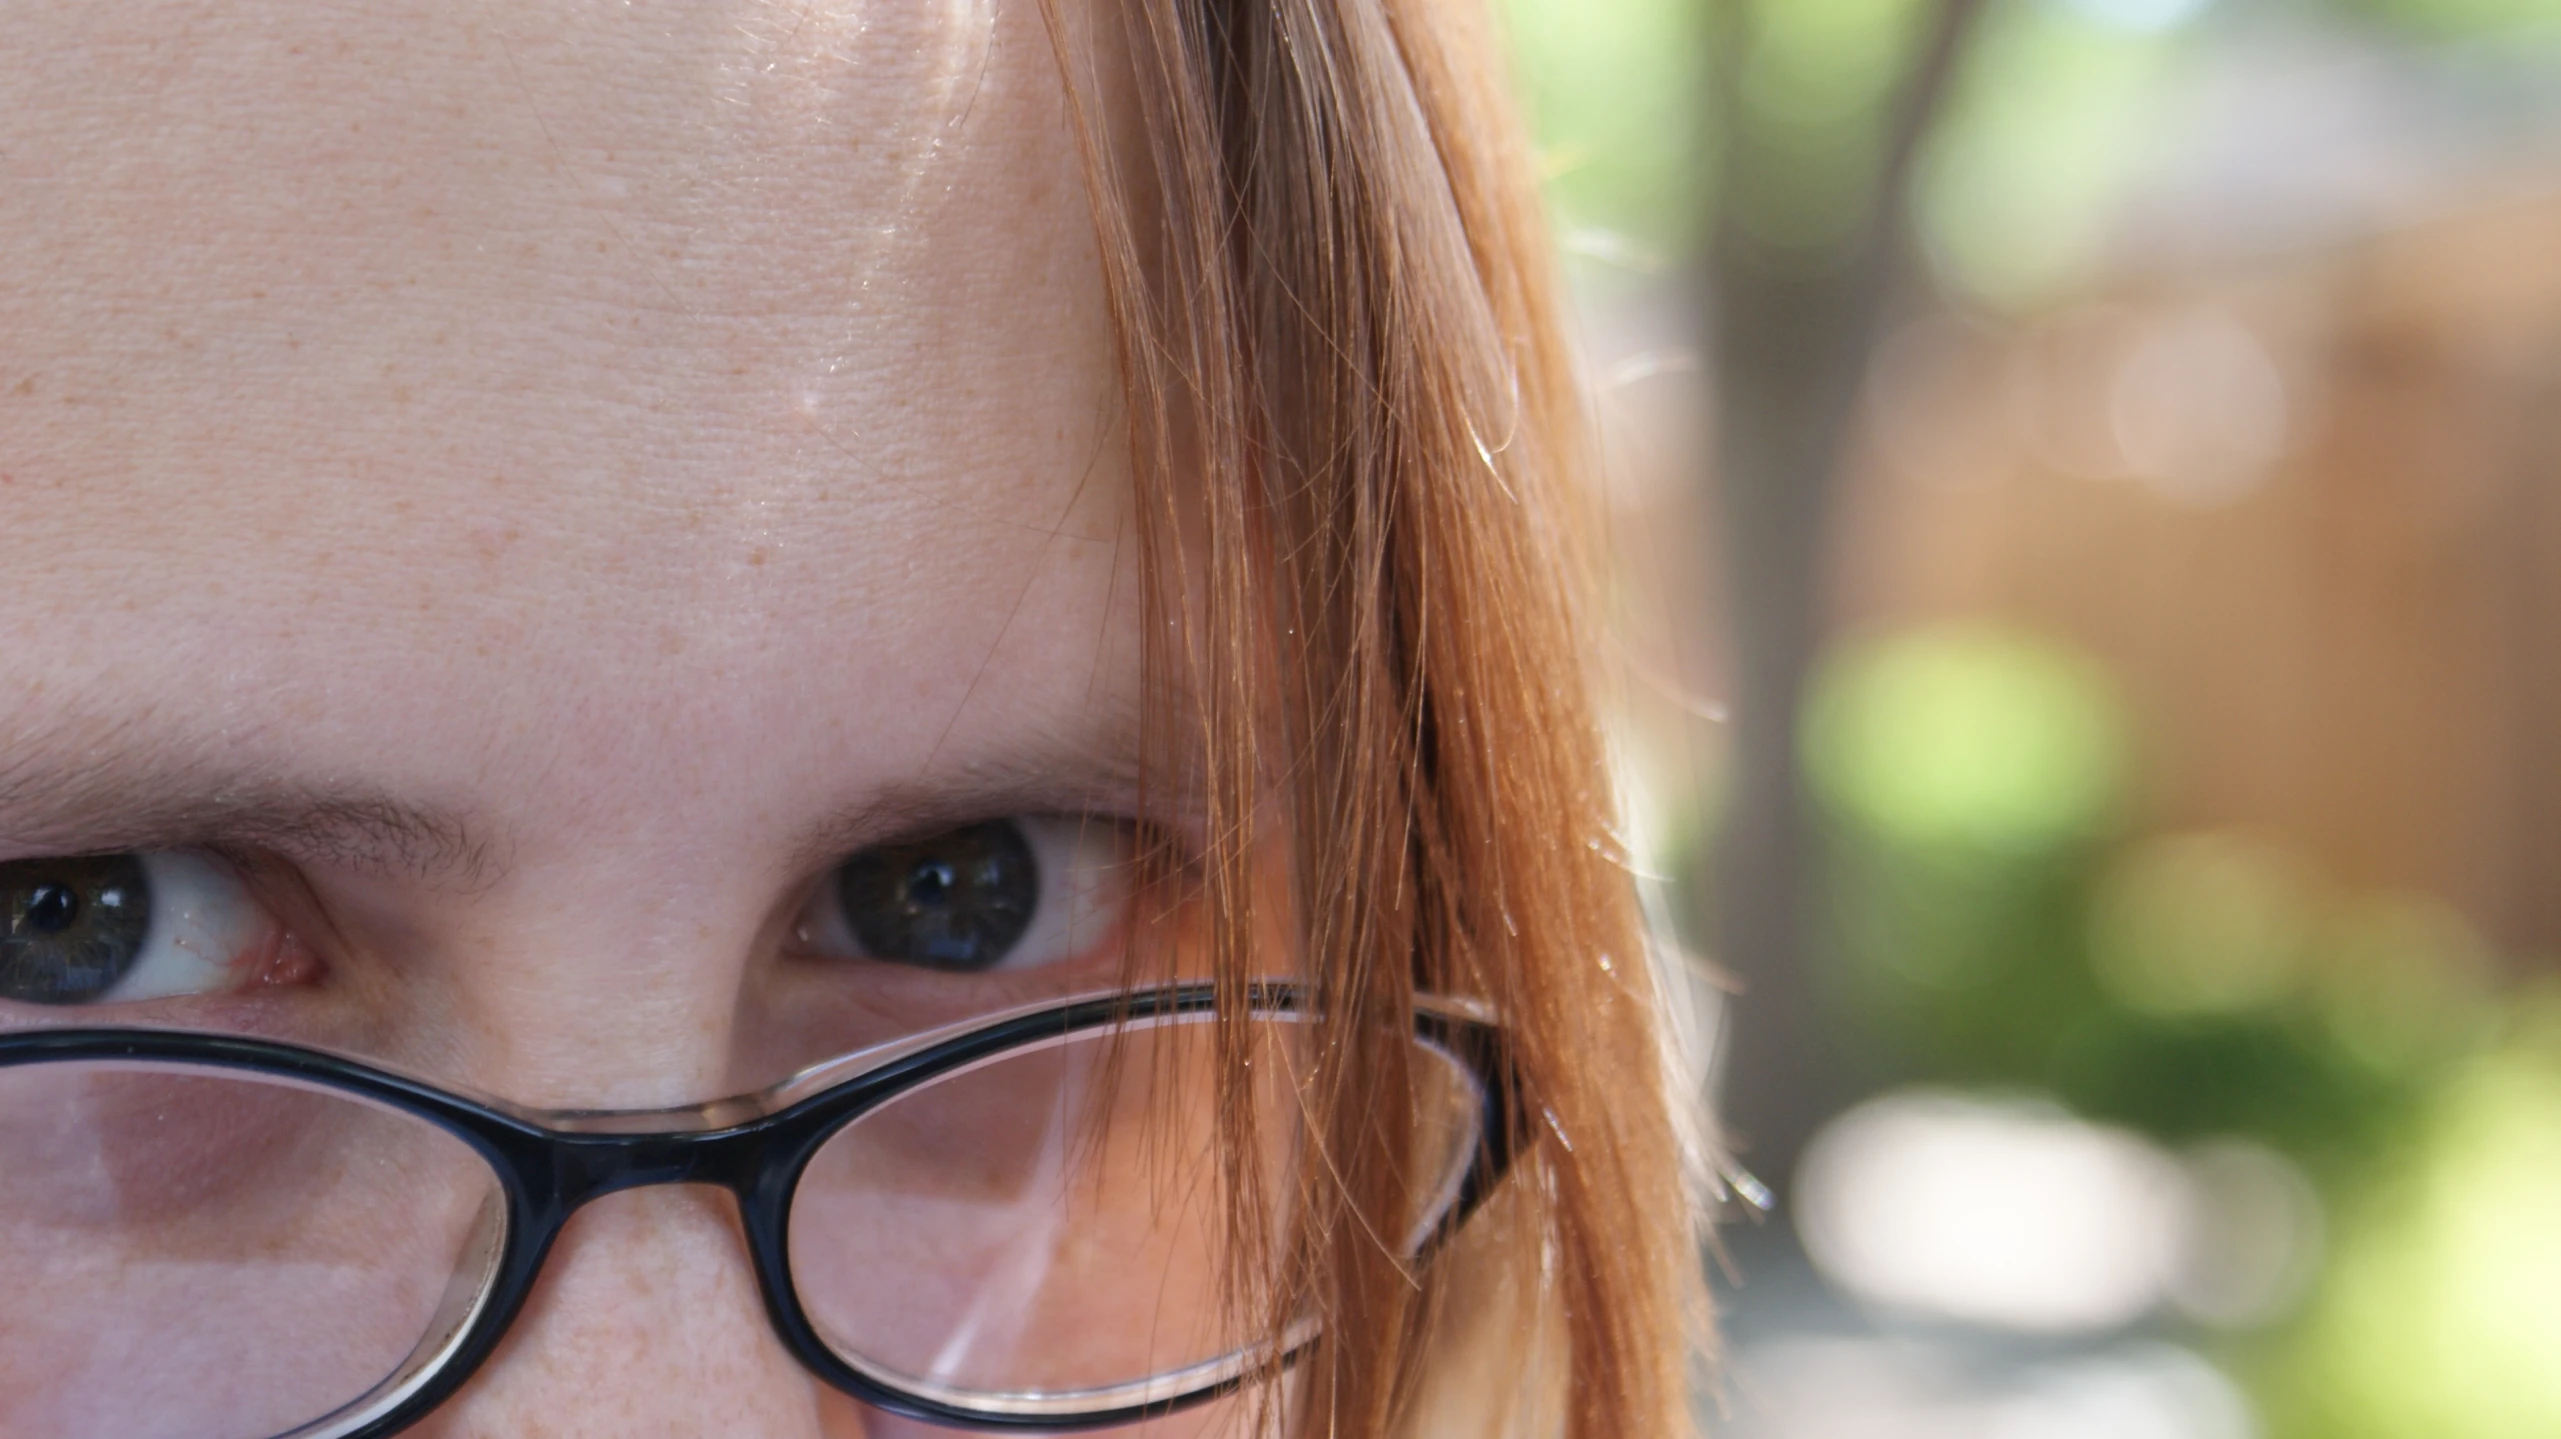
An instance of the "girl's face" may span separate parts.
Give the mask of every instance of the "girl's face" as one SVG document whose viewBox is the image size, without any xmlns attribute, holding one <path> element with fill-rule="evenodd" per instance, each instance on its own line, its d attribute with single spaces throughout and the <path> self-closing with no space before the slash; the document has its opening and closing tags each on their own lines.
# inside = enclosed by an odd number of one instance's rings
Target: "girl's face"
<svg viewBox="0 0 2561 1439">
<path fill-rule="evenodd" d="M 0 10 L 0 656 L 0 858 L 140 851 L 202 908 L 196 967 L 172 970 L 133 1022 L 222 1022 L 333 1042 L 531 1105 L 630 1108 L 691 1102 L 769 1082 L 796 1065 L 935 1022 L 1110 980 L 1113 822 L 1136 819 L 1137 593 L 1116 371 L 1082 171 L 1049 40 L 1031 4 L 403 2 L 281 8 L 160 0 L 68 0 Z M 771 1338 L 725 1197 L 660 1187 L 608 1198 L 576 1218 L 500 1356 L 418 1433 L 505 1436 L 906 1434 L 818 1385 Z M 847 956 L 837 864 L 870 846 L 1005 816 L 1073 816 L 1022 831 L 1094 871 L 1091 918 L 993 973 L 964 975 Z"/>
</svg>

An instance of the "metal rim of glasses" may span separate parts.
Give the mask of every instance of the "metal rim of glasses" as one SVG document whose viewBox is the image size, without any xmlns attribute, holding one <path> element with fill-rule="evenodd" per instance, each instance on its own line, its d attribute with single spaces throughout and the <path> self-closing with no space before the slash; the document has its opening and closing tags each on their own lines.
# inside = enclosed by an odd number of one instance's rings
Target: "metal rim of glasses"
<svg viewBox="0 0 2561 1439">
<path fill-rule="evenodd" d="M 1062 1432 L 1111 1427 L 1158 1417 L 1228 1394 L 1290 1366 L 1314 1339 L 1309 1325 L 1293 1326 L 1285 1350 L 1268 1358 L 1246 1352 L 1159 1377 L 1196 1381 L 1161 1396 L 1112 1404 L 1126 1385 L 1098 1396 L 1107 1407 L 1063 1409 L 1058 1402 L 921 1393 L 843 1359 L 818 1335 L 790 1275 L 788 1223 L 799 1178 L 822 1146 L 868 1112 L 922 1086 L 984 1064 L 1100 1031 L 1212 1020 L 1222 1005 L 1218 986 L 1200 981 L 1058 1000 L 964 1023 L 827 1061 L 758 1094 L 662 1111 L 536 1111 L 466 1094 L 360 1060 L 290 1043 L 204 1032 L 138 1028 L 69 1028 L 0 1034 L 0 1070 L 34 1064 L 115 1061 L 133 1069 L 241 1071 L 290 1086 L 354 1098 L 429 1123 L 468 1146 L 489 1166 L 505 1198 L 505 1223 L 487 1235 L 479 1285 L 457 1285 L 407 1363 L 362 1397 L 273 1439 L 384 1439 L 424 1417 L 463 1385 L 495 1349 L 526 1301 L 552 1246 L 574 1212 L 604 1195 L 661 1184 L 700 1183 L 734 1194 L 769 1321 L 798 1361 L 832 1386 L 884 1412 L 941 1425 L 1025 1432 Z M 1415 1259 L 1424 1259 L 1470 1217 L 1508 1170 L 1518 1143 L 1521 1106 L 1496 1023 L 1473 1001 L 1417 996 L 1414 1039 L 1454 1060 L 1476 1087 L 1482 1128 L 1454 1194 L 1416 1241 Z M 1243 998 L 1249 1017 L 1295 1020 L 1312 1013 L 1302 987 L 1284 981 L 1249 984 Z"/>
</svg>

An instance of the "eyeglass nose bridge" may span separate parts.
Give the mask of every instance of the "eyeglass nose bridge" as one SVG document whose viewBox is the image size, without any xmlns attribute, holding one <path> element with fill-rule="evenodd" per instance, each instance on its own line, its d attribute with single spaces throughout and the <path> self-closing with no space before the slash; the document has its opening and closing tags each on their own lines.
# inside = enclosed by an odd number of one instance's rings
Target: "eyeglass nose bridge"
<svg viewBox="0 0 2561 1439">
<path fill-rule="evenodd" d="M 703 1132 L 644 1133 L 638 1134 L 552 1133 L 544 1135 L 551 1203 L 563 1217 L 595 1200 L 632 1189 L 675 1184 L 703 1184 L 729 1189 L 744 1202 L 762 1177 L 769 1134 L 763 1125 L 753 1125 Z"/>
</svg>

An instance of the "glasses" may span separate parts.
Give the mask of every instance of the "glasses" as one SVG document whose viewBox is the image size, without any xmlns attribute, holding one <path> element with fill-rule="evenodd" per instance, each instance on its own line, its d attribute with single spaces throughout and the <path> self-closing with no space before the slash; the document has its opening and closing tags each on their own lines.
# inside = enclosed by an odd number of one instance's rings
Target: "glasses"
<svg viewBox="0 0 2561 1439">
<path fill-rule="evenodd" d="M 1268 1332 L 1231 1293 L 1228 1241 L 1239 1213 L 1283 1243 L 1295 1208 L 1297 1157 L 1312 1145 L 1302 1099 L 1311 1016 L 1293 985 L 1256 985 L 1227 1012 L 1244 1020 L 1249 1124 L 1222 1123 L 1216 1054 L 1223 1002 L 1212 986 L 1183 984 L 1062 1002 L 991 1017 L 827 1062 L 758 1094 L 667 1112 L 537 1112 L 475 1099 L 314 1049 L 238 1037 L 135 1029 L 51 1030 L 0 1035 L 0 1432 L 16 1439 L 374 1439 L 417 1421 L 493 1352 L 570 1215 L 599 1196 L 653 1184 L 714 1184 L 734 1194 L 769 1318 L 786 1345 L 814 1373 L 863 1402 L 916 1420 L 1001 1430 L 1058 1431 L 1115 1425 L 1171 1412 L 1277 1373 L 1315 1337 L 1309 1317 Z M 1494 1028 L 1461 1001 L 1422 1000 L 1413 1027 L 1403 1256 L 1419 1262 L 1472 1211 L 1509 1162 L 1514 1114 Z M 1233 1135 L 1250 1135 L 1260 1165 L 1225 1163 Z"/>
</svg>

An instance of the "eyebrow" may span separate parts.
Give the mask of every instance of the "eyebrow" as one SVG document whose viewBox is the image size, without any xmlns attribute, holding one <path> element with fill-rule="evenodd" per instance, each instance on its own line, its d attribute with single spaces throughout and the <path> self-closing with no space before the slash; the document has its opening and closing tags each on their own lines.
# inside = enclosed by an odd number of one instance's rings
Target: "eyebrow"
<svg viewBox="0 0 2561 1439">
<path fill-rule="evenodd" d="M 235 848 L 273 853 L 293 860 L 354 872 L 481 888 L 502 876 L 505 868 L 492 837 L 462 814 L 360 790 L 319 790 L 246 775 L 216 777 L 195 769 L 171 774 L 110 764 L 75 770 L 0 767 L 0 859 L 9 853 L 97 853 L 166 848 Z M 828 863 L 867 846 L 949 826 L 1032 811 L 1063 814 L 1129 809 L 1143 799 L 1150 812 L 1129 817 L 1182 826 L 1191 818 L 1187 793 L 1163 786 L 1142 791 L 1135 763 L 1094 755 L 1104 763 L 1065 769 L 1036 763 L 986 764 L 957 779 L 898 786 L 828 817 L 806 831 L 792 850 L 807 867 Z"/>
<path fill-rule="evenodd" d="M 203 738 L 170 733 L 147 724 L 114 724 L 75 735 L 66 725 L 35 734 L 0 732 L 0 857 L 174 848 L 239 849 L 343 871 L 481 889 L 504 877 L 509 846 L 484 817 L 355 785 L 296 781 L 270 763 L 229 764 L 205 757 Z M 1028 813 L 1118 813 L 1190 833 L 1199 827 L 1197 782 L 1188 765 L 1143 766 L 1137 753 L 1135 715 L 1115 715 L 1106 722 L 1051 731 L 1024 749 L 886 787 L 800 831 L 790 850 L 805 868 L 831 863 L 864 847 L 978 820 Z"/>
<path fill-rule="evenodd" d="M 281 781 L 269 774 L 226 771 L 147 749 L 139 752 L 94 752 L 81 764 L 49 763 L 16 753 L 0 762 L 0 844 L 19 852 L 108 852 L 148 848 L 239 847 L 357 872 L 481 887 L 503 870 L 499 848 L 483 827 L 452 810 L 405 801 L 359 787 L 318 787 Z"/>
</svg>

